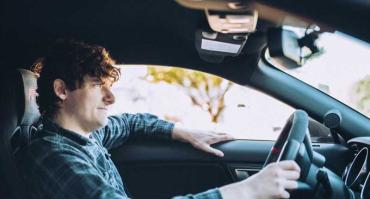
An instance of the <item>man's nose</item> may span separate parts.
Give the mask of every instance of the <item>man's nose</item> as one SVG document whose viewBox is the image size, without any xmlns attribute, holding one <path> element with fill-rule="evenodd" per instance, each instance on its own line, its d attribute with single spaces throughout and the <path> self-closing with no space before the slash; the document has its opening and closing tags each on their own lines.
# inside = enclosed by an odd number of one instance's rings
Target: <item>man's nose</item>
<svg viewBox="0 0 370 199">
<path fill-rule="evenodd" d="M 113 104 L 115 101 L 115 97 L 110 88 L 105 88 L 104 90 L 105 90 L 104 92 L 104 96 L 103 100 L 106 104 L 107 105 Z"/>
</svg>

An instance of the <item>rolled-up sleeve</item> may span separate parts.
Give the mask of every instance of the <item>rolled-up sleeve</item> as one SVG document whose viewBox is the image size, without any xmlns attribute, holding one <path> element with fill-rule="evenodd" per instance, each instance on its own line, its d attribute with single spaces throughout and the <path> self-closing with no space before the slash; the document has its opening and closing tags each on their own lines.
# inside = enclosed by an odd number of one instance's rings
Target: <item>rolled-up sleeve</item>
<svg viewBox="0 0 370 199">
<path fill-rule="evenodd" d="M 94 132 L 93 133 L 94 137 L 100 141 L 105 148 L 110 149 L 116 147 L 120 145 L 132 137 L 148 137 L 152 136 L 166 139 L 170 139 L 174 124 L 170 122 L 160 119 L 156 116 L 151 114 L 146 113 L 138 114 L 131 114 L 125 113 L 120 115 L 114 116 L 110 116 L 108 119 L 108 124 L 104 127 Z"/>
</svg>

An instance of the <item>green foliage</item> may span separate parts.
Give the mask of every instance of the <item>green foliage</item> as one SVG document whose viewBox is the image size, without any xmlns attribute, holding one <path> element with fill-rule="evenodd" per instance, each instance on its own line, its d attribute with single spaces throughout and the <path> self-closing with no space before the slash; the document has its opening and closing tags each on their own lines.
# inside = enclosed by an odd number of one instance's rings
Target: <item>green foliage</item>
<svg viewBox="0 0 370 199">
<path fill-rule="evenodd" d="M 201 87 L 205 84 L 208 86 L 220 86 L 223 80 L 222 78 L 212 75 L 197 71 L 173 67 L 161 67 L 149 66 L 148 68 L 149 80 L 156 83 L 163 81 L 167 83 L 172 84 L 199 89 Z"/>
<path fill-rule="evenodd" d="M 221 113 L 224 108 L 224 98 L 225 94 L 229 89 L 231 87 L 232 83 L 219 77 L 198 71 L 191 70 L 173 67 L 164 67 L 148 66 L 148 75 L 145 77 L 148 81 L 156 83 L 161 82 L 165 82 L 169 84 L 177 85 L 189 96 L 192 101 L 193 105 L 198 106 L 207 111 L 211 116 L 213 122 L 217 122 Z"/>
<path fill-rule="evenodd" d="M 356 90 L 357 94 L 361 97 L 360 98 L 357 104 L 361 110 L 361 112 L 365 113 L 366 115 L 370 115 L 370 76 L 366 76 L 366 77 L 357 83 Z"/>
</svg>

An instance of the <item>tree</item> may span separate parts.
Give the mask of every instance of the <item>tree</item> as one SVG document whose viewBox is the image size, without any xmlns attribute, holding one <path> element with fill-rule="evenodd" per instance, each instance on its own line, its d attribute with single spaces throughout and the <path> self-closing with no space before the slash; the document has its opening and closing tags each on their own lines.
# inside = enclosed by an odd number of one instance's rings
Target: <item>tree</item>
<svg viewBox="0 0 370 199">
<path fill-rule="evenodd" d="M 225 107 L 224 100 L 225 95 L 232 85 L 232 82 L 216 76 L 197 71 L 173 67 L 164 67 L 148 66 L 148 73 L 145 80 L 156 83 L 160 82 L 164 82 L 178 86 L 189 96 L 191 100 L 193 105 L 198 106 L 207 111 L 210 115 L 212 119 L 212 122 L 218 122 L 220 115 Z"/>
<path fill-rule="evenodd" d="M 356 91 L 359 96 L 359 99 L 357 103 L 358 107 L 360 108 L 362 112 L 369 116 L 370 114 L 370 76 L 366 76 L 366 77 L 358 82 L 356 86 Z"/>
</svg>

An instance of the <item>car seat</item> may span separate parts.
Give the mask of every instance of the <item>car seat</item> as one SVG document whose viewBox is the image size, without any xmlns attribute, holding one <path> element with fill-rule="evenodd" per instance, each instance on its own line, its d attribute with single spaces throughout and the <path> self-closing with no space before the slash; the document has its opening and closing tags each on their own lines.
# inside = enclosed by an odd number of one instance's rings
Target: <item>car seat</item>
<svg viewBox="0 0 370 199">
<path fill-rule="evenodd" d="M 10 198 L 21 199 L 28 197 L 26 186 L 18 170 L 15 162 L 14 153 L 19 149 L 28 144 L 32 133 L 36 132 L 36 125 L 40 115 L 36 102 L 37 76 L 36 74 L 28 70 L 23 69 L 13 70 L 14 71 L 3 72 L 0 79 L 1 84 L 0 95 L 0 113 L 0 179 L 0 198 Z"/>
</svg>

